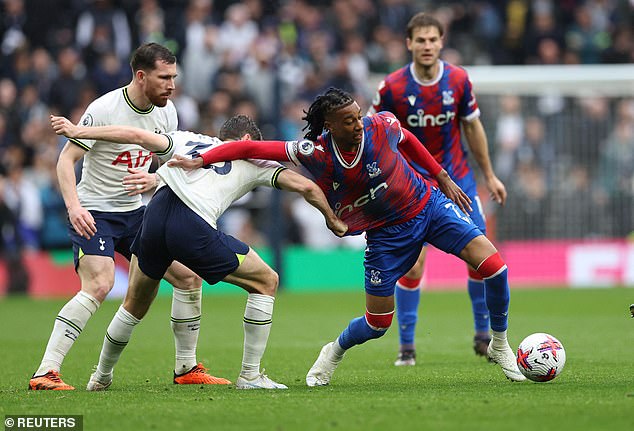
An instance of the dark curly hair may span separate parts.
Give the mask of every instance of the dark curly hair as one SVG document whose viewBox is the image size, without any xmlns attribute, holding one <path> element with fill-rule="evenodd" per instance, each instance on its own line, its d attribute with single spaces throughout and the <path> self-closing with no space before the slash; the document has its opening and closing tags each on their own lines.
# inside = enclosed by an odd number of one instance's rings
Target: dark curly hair
<svg viewBox="0 0 634 431">
<path fill-rule="evenodd" d="M 310 140 L 316 140 L 323 132 L 325 120 L 325 116 L 340 109 L 348 106 L 354 102 L 353 97 L 345 91 L 337 88 L 331 87 L 324 94 L 317 96 L 307 111 L 304 111 L 305 115 L 302 119 L 308 123 L 302 130 L 308 130 L 304 137 Z"/>
</svg>

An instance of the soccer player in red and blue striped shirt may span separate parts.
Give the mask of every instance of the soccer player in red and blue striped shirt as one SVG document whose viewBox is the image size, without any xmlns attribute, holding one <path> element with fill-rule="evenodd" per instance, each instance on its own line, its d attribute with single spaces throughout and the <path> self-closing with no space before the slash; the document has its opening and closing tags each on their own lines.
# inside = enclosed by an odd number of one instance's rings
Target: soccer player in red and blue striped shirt
<svg viewBox="0 0 634 431">
<path fill-rule="evenodd" d="M 412 55 L 412 62 L 388 75 L 380 84 L 369 114 L 381 111 L 389 111 L 395 114 L 405 128 L 412 132 L 470 198 L 473 203 L 473 210 L 468 215 L 482 232 L 486 233 L 485 218 L 481 202 L 477 194 L 475 177 L 468 163 L 468 153 L 461 140 L 461 125 L 468 145 L 484 177 L 486 186 L 494 200 L 503 205 L 506 198 L 506 189 L 494 173 L 488 153 L 487 138 L 479 118 L 480 112 L 467 71 L 439 59 L 442 46 L 443 27 L 437 19 L 425 13 L 419 13 L 412 17 L 407 28 L 407 46 Z M 417 262 L 397 283 L 396 298 L 400 340 L 399 355 L 394 365 L 415 365 L 416 354 L 414 340 L 420 294 L 420 288 L 426 253 L 424 247 Z M 485 357 L 490 338 L 489 332 L 490 322 L 485 296 L 484 282 L 474 267 L 468 266 L 468 278 L 467 285 L 472 304 L 475 331 L 474 340 L 474 352 Z M 429 178 L 429 173 L 422 167 L 412 162 L 417 171 Z"/>
<path fill-rule="evenodd" d="M 366 303 L 365 314 L 352 320 L 336 339 L 323 347 L 318 358 L 306 376 L 307 386 L 321 386 L 329 384 L 334 371 L 348 349 L 385 334 L 393 319 L 395 284 L 416 261 L 425 242 L 429 243 L 446 252 L 456 255 L 472 266 L 485 281 L 486 301 L 490 312 L 493 338 L 488 348 L 488 358 L 500 365 L 506 377 L 516 382 L 526 380 L 517 367 L 514 353 L 507 341 L 508 309 L 510 298 L 506 265 L 493 245 L 464 212 L 470 210 L 469 200 L 413 134 L 402 128 L 399 121 L 390 112 L 381 112 L 369 117 L 362 116 L 360 107 L 348 93 L 334 87 L 315 99 L 305 116 L 308 130 L 303 141 L 239 141 L 218 147 L 192 159 L 180 158 L 167 164 L 191 169 L 222 161 L 248 158 L 292 161 L 305 167 L 313 176 L 337 216 L 348 225 L 347 236 L 366 232 L 367 247 L 364 258 Z M 411 160 L 424 168 L 437 180 L 437 188 L 415 171 L 406 160 Z"/>
</svg>

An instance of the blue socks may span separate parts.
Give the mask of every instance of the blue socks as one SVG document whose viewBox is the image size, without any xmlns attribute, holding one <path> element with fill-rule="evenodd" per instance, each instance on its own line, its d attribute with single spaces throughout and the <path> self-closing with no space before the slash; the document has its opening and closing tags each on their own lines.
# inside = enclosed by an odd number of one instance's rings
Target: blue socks
<svg viewBox="0 0 634 431">
<path fill-rule="evenodd" d="M 491 329 L 494 331 L 502 332 L 507 330 L 508 322 L 508 312 L 510 300 L 510 291 L 508 283 L 508 269 L 504 269 L 502 272 L 495 276 L 484 280 L 486 288 L 486 302 L 490 315 Z"/>
<path fill-rule="evenodd" d="M 474 328 L 476 332 L 487 333 L 489 332 L 490 325 L 489 312 L 485 295 L 485 284 L 483 280 L 475 280 L 469 277 L 468 282 L 468 291 L 471 301 L 472 309 L 474 320 Z"/>
<path fill-rule="evenodd" d="M 395 291 L 396 311 L 399 328 L 400 345 L 414 348 L 415 329 L 416 327 L 421 292 L 420 288 L 413 289 L 403 288 L 397 284 Z"/>
<path fill-rule="evenodd" d="M 348 327 L 339 335 L 338 340 L 340 346 L 345 350 L 346 350 L 356 345 L 361 344 L 371 339 L 382 337 L 386 332 L 386 330 L 376 330 L 370 327 L 367 322 L 365 316 L 361 316 L 350 321 Z"/>
</svg>

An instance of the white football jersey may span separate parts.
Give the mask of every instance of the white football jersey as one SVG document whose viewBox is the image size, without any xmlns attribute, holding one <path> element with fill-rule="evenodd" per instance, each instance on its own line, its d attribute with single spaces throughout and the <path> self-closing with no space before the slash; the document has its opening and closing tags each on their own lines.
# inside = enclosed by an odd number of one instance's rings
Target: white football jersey
<svg viewBox="0 0 634 431">
<path fill-rule="evenodd" d="M 215 163 L 206 167 L 190 171 L 169 167 L 165 164 L 157 170 L 160 181 L 159 188 L 166 185 L 190 208 L 213 227 L 217 229 L 217 220 L 233 202 L 258 186 L 276 187 L 276 181 L 278 176 L 285 168 L 277 162 L 249 159 Z M 203 154 L 214 147 L 226 144 L 217 138 L 185 131 L 178 131 L 164 134 L 171 140 L 171 150 L 160 156 L 163 162 L 170 159 L 174 153 L 185 156 L 190 156 L 195 153 Z"/>
<path fill-rule="evenodd" d="M 139 146 L 119 144 L 106 141 L 82 139 L 68 139 L 87 151 L 84 157 L 81 179 L 77 187 L 78 196 L 81 204 L 85 209 L 112 212 L 134 211 L 142 205 L 141 195 L 128 196 L 122 184 L 122 178 L 129 174 L 127 169 L 131 168 L 149 171 L 153 153 Z M 165 107 L 152 106 L 146 110 L 141 110 L 133 105 L 128 96 L 126 87 L 111 91 L 100 97 L 91 103 L 80 120 L 80 124 L 84 126 L 124 125 L 132 126 L 159 133 L 175 131 L 178 125 L 177 114 L 173 104 L 170 100 Z"/>
</svg>

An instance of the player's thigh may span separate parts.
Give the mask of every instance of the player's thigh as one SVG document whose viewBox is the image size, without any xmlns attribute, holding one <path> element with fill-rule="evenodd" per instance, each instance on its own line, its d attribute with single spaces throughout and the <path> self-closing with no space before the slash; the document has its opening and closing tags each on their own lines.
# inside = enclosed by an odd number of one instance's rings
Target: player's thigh
<svg viewBox="0 0 634 431">
<path fill-rule="evenodd" d="M 441 192 L 434 190 L 428 203 L 429 224 L 429 228 L 426 234 L 425 240 L 439 249 L 448 253 L 458 256 L 465 246 L 475 238 L 484 235 L 473 222 L 470 217 L 460 210 L 456 204 L 450 200 Z"/>
<path fill-rule="evenodd" d="M 427 250 L 427 245 L 423 246 L 419 255 L 415 263 L 405 275 L 405 277 L 412 279 L 417 279 L 421 278 L 424 272 L 424 267 L 426 258 Z"/>
<path fill-rule="evenodd" d="M 100 302 L 104 300 L 114 285 L 114 281 L 115 267 L 113 258 L 108 256 L 92 255 L 84 255 L 79 260 L 77 268 L 77 272 L 81 282 L 81 290 L 89 294 Z"/>
<path fill-rule="evenodd" d="M 183 290 L 199 290 L 202 285 L 202 279 L 193 271 L 178 261 L 173 261 L 171 265 L 168 268 L 163 278 L 170 283 L 175 288 Z"/>
<path fill-rule="evenodd" d="M 235 271 L 224 278 L 224 281 L 238 286 L 250 293 L 259 293 L 274 296 L 279 282 L 278 274 L 263 261 L 260 257 L 253 249 L 249 249 L 248 253 L 244 257 L 242 261 Z"/>
<path fill-rule="evenodd" d="M 425 216 L 422 214 L 404 223 L 372 230 L 366 234 L 367 246 L 364 257 L 365 279 L 365 287 L 366 293 L 376 296 L 385 297 L 393 295 L 396 281 L 404 275 L 415 263 L 420 256 L 424 236 L 427 228 Z"/>
<path fill-rule="evenodd" d="M 147 312 L 157 293 L 160 281 L 160 279 L 153 279 L 142 272 L 138 265 L 138 261 L 135 255 L 132 255 L 130 263 L 129 280 L 129 286 L 124 301 L 124 308 L 134 316 L 139 319 L 143 318 Z"/>
</svg>

